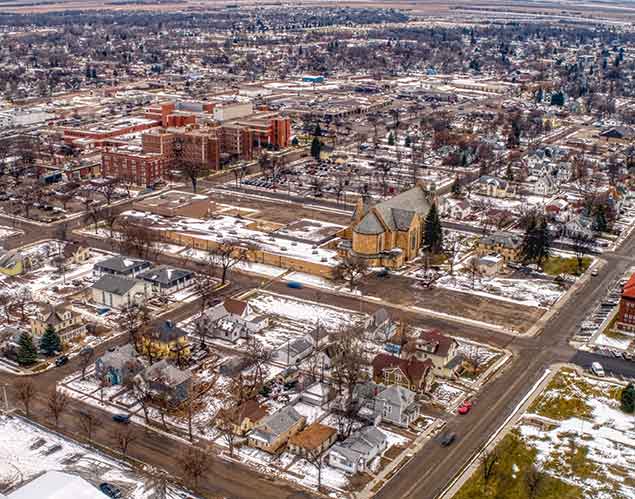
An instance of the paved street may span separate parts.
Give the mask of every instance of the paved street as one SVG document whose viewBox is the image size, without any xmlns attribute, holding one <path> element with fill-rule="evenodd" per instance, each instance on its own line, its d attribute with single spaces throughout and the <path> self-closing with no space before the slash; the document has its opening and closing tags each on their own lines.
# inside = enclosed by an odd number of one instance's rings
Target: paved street
<svg viewBox="0 0 635 499">
<path fill-rule="evenodd" d="M 609 284 L 624 273 L 635 261 L 631 256 L 635 247 L 635 239 L 632 235 L 617 252 L 603 255 L 608 262 L 599 276 L 588 280 L 561 308 L 545 326 L 543 334 L 533 338 L 517 337 L 468 325 L 462 325 L 417 313 L 387 307 L 395 316 L 405 318 L 413 323 L 450 330 L 455 334 L 509 349 L 514 353 L 513 360 L 486 386 L 469 415 L 450 418 L 447 429 L 457 433 L 457 442 L 449 448 L 441 448 L 436 441 L 431 441 L 379 492 L 379 497 L 430 499 L 437 497 L 470 457 L 480 448 L 504 421 L 548 366 L 557 362 L 572 362 L 586 368 L 595 360 L 600 360 L 609 372 L 629 376 L 635 376 L 635 364 L 619 359 L 613 359 L 575 351 L 568 343 L 586 312 L 603 297 Z M 288 484 L 271 482 L 236 464 L 231 464 L 210 455 L 210 471 L 201 483 L 201 490 L 209 497 L 263 498 L 302 497 L 306 493 Z M 291 289 L 283 281 L 264 282 L 263 278 L 233 273 L 231 285 L 223 294 L 233 294 L 264 285 L 271 291 L 309 300 L 319 300 L 336 306 L 371 313 L 386 304 L 365 302 L 355 297 L 333 294 L 327 290 Z M 188 444 L 137 427 L 139 438 L 131 447 L 130 456 L 163 467 L 177 477 L 180 473 L 178 459 Z M 47 422 L 45 394 L 63 377 L 77 369 L 75 362 L 36 376 L 39 395 L 32 409 L 33 420 Z M 100 425 L 94 440 L 103 445 L 115 447 L 113 436 L 118 428 L 109 415 L 92 408 L 99 417 Z M 83 405 L 75 400 L 61 422 L 61 431 L 77 437 L 77 412 Z M 178 320 L 192 314 L 198 305 L 195 301 L 170 313 L 170 318 Z M 161 254 L 158 261 L 197 269 L 197 263 Z M 50 231 L 24 226 L 30 232 L 26 239 L 34 241 L 52 235 Z M 9 398 L 13 399 L 12 384 L 16 377 L 0 373 L 0 384 L 9 384 Z M 113 345 L 125 342 L 124 336 L 99 347 L 98 354 Z"/>
<path fill-rule="evenodd" d="M 394 498 L 432 499 L 438 496 L 467 461 L 486 443 L 489 438 L 502 424 L 548 367 L 557 362 L 571 362 L 587 369 L 593 361 L 600 361 L 613 375 L 635 376 L 635 363 L 615 358 L 609 358 L 589 353 L 578 352 L 568 345 L 568 339 L 574 334 L 582 319 L 605 294 L 610 283 L 624 273 L 633 263 L 630 256 L 635 248 L 635 239 L 632 235 L 617 252 L 606 254 L 607 264 L 599 276 L 589 280 L 560 310 L 545 326 L 543 334 L 534 338 L 519 338 L 510 343 L 515 353 L 513 360 L 481 393 L 472 411 L 464 416 L 456 416 L 449 421 L 447 430 L 457 433 L 457 442 L 447 449 L 442 447 L 432 439 L 380 492 L 377 497 L 389 499 Z"/>
</svg>

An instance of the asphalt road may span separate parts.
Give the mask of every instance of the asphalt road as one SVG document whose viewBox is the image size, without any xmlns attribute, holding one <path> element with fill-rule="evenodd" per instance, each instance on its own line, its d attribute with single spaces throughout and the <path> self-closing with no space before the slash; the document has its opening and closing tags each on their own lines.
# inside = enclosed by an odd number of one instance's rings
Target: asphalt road
<svg viewBox="0 0 635 499">
<path fill-rule="evenodd" d="M 578 352 L 567 343 L 576 331 L 581 321 L 605 295 L 609 285 L 635 263 L 631 256 L 635 248 L 635 236 L 631 236 L 618 251 L 604 255 L 607 264 L 598 276 L 587 281 L 545 326 L 543 334 L 534 338 L 519 338 L 508 345 L 515 352 L 511 363 L 491 382 L 484 389 L 470 413 L 464 416 L 454 416 L 448 421 L 447 430 L 457 433 L 457 441 L 448 448 L 442 448 L 436 440 L 430 440 L 392 479 L 376 496 L 382 499 L 404 498 L 421 499 L 432 499 L 438 497 L 463 466 L 488 440 L 493 433 L 499 428 L 550 365 L 561 362 L 571 362 L 587 369 L 593 361 L 599 361 L 610 374 L 627 377 L 635 377 L 635 363 L 616 358 L 610 358 L 590 353 Z"/>
</svg>

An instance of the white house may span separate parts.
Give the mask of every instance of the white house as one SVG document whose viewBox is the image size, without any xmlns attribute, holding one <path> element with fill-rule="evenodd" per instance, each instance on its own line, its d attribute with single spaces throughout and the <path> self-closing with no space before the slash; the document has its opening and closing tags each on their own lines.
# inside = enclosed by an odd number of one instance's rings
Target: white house
<svg viewBox="0 0 635 499">
<path fill-rule="evenodd" d="M 388 442 L 385 434 L 372 425 L 364 428 L 344 441 L 333 446 L 328 456 L 330 466 L 352 474 L 365 471 L 371 461 L 385 450 Z"/>
<path fill-rule="evenodd" d="M 231 342 L 235 342 L 240 338 L 247 338 L 251 335 L 259 332 L 267 326 L 269 322 L 267 317 L 255 314 L 250 306 L 247 302 L 230 298 L 226 298 L 223 302 L 212 308 L 206 311 L 199 321 L 199 324 L 206 333 L 215 338 L 224 339 Z"/>
<path fill-rule="evenodd" d="M 149 296 L 150 292 L 149 284 L 145 281 L 112 275 L 102 275 L 99 280 L 91 286 L 92 299 L 95 303 L 112 308 L 120 309 L 128 306 L 133 303 L 138 303 L 145 299 Z"/>
<path fill-rule="evenodd" d="M 292 365 L 298 363 L 305 358 L 310 355 L 314 348 L 314 343 L 313 338 L 309 335 L 296 338 L 290 340 L 284 344 L 277 350 L 273 354 L 273 360 L 286 365 Z"/>
</svg>

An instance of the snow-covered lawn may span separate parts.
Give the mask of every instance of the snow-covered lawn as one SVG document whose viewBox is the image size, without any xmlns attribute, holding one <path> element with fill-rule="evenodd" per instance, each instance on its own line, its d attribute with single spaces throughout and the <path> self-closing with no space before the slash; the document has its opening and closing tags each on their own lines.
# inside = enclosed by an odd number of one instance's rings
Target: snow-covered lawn
<svg viewBox="0 0 635 499">
<path fill-rule="evenodd" d="M 453 276 L 446 276 L 436 281 L 436 285 L 445 288 L 525 305 L 536 307 L 549 308 L 561 297 L 564 291 L 559 285 L 549 280 L 535 279 L 509 279 L 497 277 L 491 278 L 477 278 L 473 281 L 470 275 L 458 273 Z"/>
<path fill-rule="evenodd" d="M 317 303 L 292 298 L 263 291 L 258 291 L 247 298 L 249 303 L 257 314 L 268 316 L 270 320 L 270 325 L 255 336 L 271 348 L 276 348 L 282 345 L 290 338 L 311 334 L 318 325 L 328 331 L 335 332 L 356 325 L 365 323 L 368 319 L 367 314 L 353 313 L 349 311 Z"/>
<path fill-rule="evenodd" d="M 32 479 L 47 471 L 59 471 L 78 475 L 96 486 L 103 482 L 109 482 L 121 489 L 125 497 L 131 499 L 147 499 L 152 493 L 145 489 L 142 477 L 127 465 L 83 446 L 67 438 L 63 438 L 31 424 L 20 418 L 0 417 L 0 432 L 2 436 L 0 448 L 0 482 L 7 490 L 17 487 L 22 483 Z M 184 492 L 170 486 L 169 499 L 183 497 Z"/>
<path fill-rule="evenodd" d="M 537 450 L 537 459 L 546 471 L 571 484 L 581 487 L 584 491 L 584 497 L 594 497 L 599 499 L 628 498 L 635 497 L 635 484 L 631 478 L 635 472 L 635 422 L 634 417 L 621 411 L 618 399 L 622 386 L 608 381 L 600 381 L 583 376 L 569 369 L 562 369 L 554 378 L 518 424 L 520 434 L 526 443 Z"/>
<path fill-rule="evenodd" d="M 466 392 L 460 388 L 443 382 L 438 382 L 434 384 L 430 394 L 433 401 L 445 407 L 449 407 L 456 403 L 465 396 Z"/>
</svg>

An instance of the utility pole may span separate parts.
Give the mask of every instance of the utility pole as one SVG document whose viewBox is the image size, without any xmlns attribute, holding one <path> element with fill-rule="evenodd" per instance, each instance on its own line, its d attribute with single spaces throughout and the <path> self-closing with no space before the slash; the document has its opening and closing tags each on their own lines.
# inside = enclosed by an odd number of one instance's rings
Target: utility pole
<svg viewBox="0 0 635 499">
<path fill-rule="evenodd" d="M 9 408 L 7 392 L 7 384 L 3 384 L 2 386 L 3 392 L 4 401 L 5 409 L 5 413 L 8 414 L 9 412 Z"/>
</svg>

